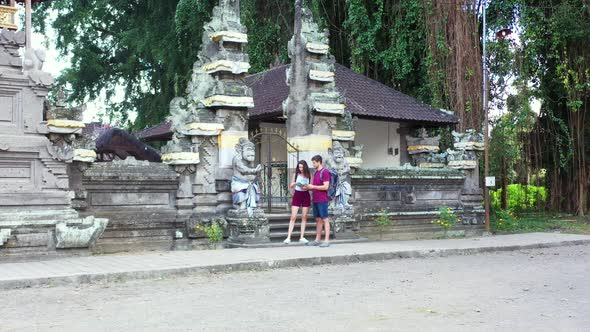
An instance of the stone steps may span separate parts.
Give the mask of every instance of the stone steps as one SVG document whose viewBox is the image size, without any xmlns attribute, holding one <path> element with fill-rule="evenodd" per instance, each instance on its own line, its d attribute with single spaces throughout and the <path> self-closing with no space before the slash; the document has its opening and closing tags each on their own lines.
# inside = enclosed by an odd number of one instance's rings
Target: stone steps
<svg viewBox="0 0 590 332">
<path fill-rule="evenodd" d="M 266 215 L 269 221 L 270 236 L 271 242 L 281 242 L 286 238 L 288 233 L 289 221 L 292 216 L 288 213 L 274 213 Z M 308 215 L 308 220 L 306 224 L 305 237 L 309 239 L 315 238 L 316 232 L 316 223 L 312 215 Z M 295 224 L 291 237 L 292 241 L 297 241 L 301 234 L 301 215 L 298 213 L 298 218 Z M 333 239 L 333 229 L 331 229 L 331 236 Z"/>
<path fill-rule="evenodd" d="M 288 229 L 289 225 L 289 222 L 279 222 L 275 223 L 269 223 L 269 226 L 271 230 L 273 230 Z M 309 220 L 306 224 L 306 229 L 313 226 L 314 230 L 316 226 L 316 222 L 309 222 Z M 301 222 L 295 222 L 294 226 L 294 230 L 302 228 L 301 227 Z"/>
<path fill-rule="evenodd" d="M 284 240 L 287 236 L 288 232 L 286 231 L 284 232 L 271 232 L 270 236 L 271 240 L 271 241 Z M 305 237 L 309 240 L 316 237 L 316 233 L 315 229 L 312 231 L 305 230 Z M 299 231 L 295 231 L 295 229 L 292 233 L 291 237 L 292 241 L 296 241 L 300 238 L 301 232 Z M 326 233 L 322 232 L 322 235 Z"/>
</svg>

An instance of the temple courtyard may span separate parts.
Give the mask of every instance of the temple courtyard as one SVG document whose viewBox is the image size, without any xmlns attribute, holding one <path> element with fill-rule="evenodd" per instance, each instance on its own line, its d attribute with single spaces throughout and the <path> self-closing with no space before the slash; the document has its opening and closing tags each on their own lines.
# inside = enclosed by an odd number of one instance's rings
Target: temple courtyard
<svg viewBox="0 0 590 332">
<path fill-rule="evenodd" d="M 590 244 L 587 236 L 556 234 L 523 234 L 472 239 L 360 243 L 335 245 L 327 249 L 301 247 L 200 251 L 213 256 L 219 267 L 223 263 L 222 254 L 230 252 L 244 262 L 284 262 L 289 252 L 291 258 L 300 257 L 297 264 L 282 264 L 287 268 L 275 268 L 269 263 L 263 271 L 207 272 L 183 274 L 155 274 L 142 280 L 104 281 L 86 284 L 58 281 L 53 285 L 20 289 L 6 289 L 0 292 L 4 300 L 0 305 L 0 331 L 336 331 L 474 331 L 585 331 L 590 323 L 587 309 L 590 302 L 590 284 L 586 281 L 590 271 Z M 74 260 L 90 269 L 101 260 L 123 258 L 112 262 L 113 268 L 125 269 L 125 262 L 138 261 L 139 254 L 75 258 L 61 261 L 63 270 L 71 270 Z M 323 263 L 321 257 L 353 257 L 360 263 L 313 265 Z M 392 259 L 396 253 L 404 259 L 367 260 L 369 253 L 386 252 L 382 247 L 388 245 Z M 144 253 L 144 270 L 158 269 L 157 253 Z M 25 263 L 32 272 L 36 264 L 41 264 L 51 271 L 60 260 Z M 169 266 L 179 263 L 181 253 L 158 253 L 170 261 Z M 5 276 L 12 264 L 1 264 L 0 274 Z"/>
</svg>

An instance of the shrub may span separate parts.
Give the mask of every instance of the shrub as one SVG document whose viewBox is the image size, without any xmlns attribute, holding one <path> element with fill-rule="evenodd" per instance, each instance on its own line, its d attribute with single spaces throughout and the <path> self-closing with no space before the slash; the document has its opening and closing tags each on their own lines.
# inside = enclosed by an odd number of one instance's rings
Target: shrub
<svg viewBox="0 0 590 332">
<path fill-rule="evenodd" d="M 437 214 L 438 214 L 438 220 L 432 220 L 431 223 L 439 225 L 443 229 L 446 234 L 452 227 L 462 220 L 455 215 L 451 208 L 446 206 L 442 206 L 439 210 Z"/>
<path fill-rule="evenodd" d="M 202 228 L 199 224 L 195 228 L 198 230 L 203 229 L 209 240 L 209 243 L 213 244 L 221 242 L 223 239 L 223 230 L 219 223 L 215 221 L 213 221 L 210 225 L 203 227 Z"/>
<path fill-rule="evenodd" d="M 497 231 L 512 232 L 516 231 L 520 229 L 519 220 L 515 213 L 509 210 L 494 209 L 493 214 L 490 221 L 490 226 L 493 231 Z"/>
<path fill-rule="evenodd" d="M 510 184 L 507 188 L 507 209 L 514 212 L 536 211 L 544 207 L 547 199 L 547 191 L 545 187 L 516 184 Z M 499 210 L 501 205 L 501 194 L 502 190 L 500 189 L 494 191 L 490 191 L 491 203 L 492 207 Z"/>
<path fill-rule="evenodd" d="M 381 210 L 376 219 L 375 218 L 375 222 L 379 230 L 380 238 L 381 240 L 382 236 L 382 235 L 389 226 L 391 226 L 391 218 L 388 214 L 386 210 Z"/>
</svg>

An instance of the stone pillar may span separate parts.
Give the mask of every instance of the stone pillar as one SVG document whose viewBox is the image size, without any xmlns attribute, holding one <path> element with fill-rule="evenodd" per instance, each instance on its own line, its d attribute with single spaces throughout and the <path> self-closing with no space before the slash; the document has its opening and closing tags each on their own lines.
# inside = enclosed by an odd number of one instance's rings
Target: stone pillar
<svg viewBox="0 0 590 332">
<path fill-rule="evenodd" d="M 348 151 L 352 148 L 355 134 L 352 127 L 352 118 L 346 110 L 344 100 L 335 85 L 335 61 L 329 50 L 329 38 L 327 30 L 321 31 L 313 19 L 311 12 L 303 6 L 302 1 L 296 1 L 295 34 L 289 43 L 288 48 L 292 64 L 287 73 L 287 79 L 290 89 L 289 98 L 283 102 L 284 113 L 287 118 L 288 140 L 299 152 L 299 158 L 308 161 L 315 155 L 321 155 L 326 157 L 334 141 L 339 141 Z M 289 148 L 289 168 L 294 170 L 297 161 L 295 149 Z"/>
<path fill-rule="evenodd" d="M 196 181 L 196 176 L 197 166 L 200 162 L 199 154 L 192 152 L 179 152 L 175 153 L 169 153 L 162 156 L 163 163 L 170 165 L 178 175 L 178 188 L 176 194 L 176 200 L 175 204 L 176 210 L 176 221 L 186 224 L 186 231 L 189 236 L 195 233 L 190 221 L 195 207 L 194 198 L 193 185 Z"/>
<path fill-rule="evenodd" d="M 331 215 L 330 219 L 336 237 L 341 237 L 346 235 L 354 222 L 353 208 L 348 199 L 352 194 L 349 176 L 352 171 L 362 165 L 362 148 L 354 146 L 355 132 L 351 113 L 347 110 L 343 97 L 335 84 L 335 60 L 329 51 L 329 36 L 327 30 L 321 31 L 313 19 L 311 12 L 298 0 L 295 9 L 295 33 L 289 44 L 289 53 L 292 63 L 287 73 L 287 79 L 290 89 L 289 98 L 283 102 L 283 109 L 287 118 L 288 140 L 296 149 L 289 147 L 289 169 L 295 169 L 298 160 L 295 155 L 299 150 L 299 158 L 308 161 L 315 155 L 323 155 L 324 167 L 339 174 L 338 185 L 340 196 L 335 197 L 330 208 Z"/>
<path fill-rule="evenodd" d="M 192 201 L 194 207 L 193 210 L 196 220 L 213 219 L 216 212 L 217 200 L 217 192 L 215 178 L 218 167 L 218 137 L 221 135 L 224 128 L 222 123 L 191 123 L 186 125 L 182 132 L 185 136 L 190 137 L 193 150 L 198 151 L 200 163 L 196 165 L 196 175 L 191 183 Z"/>
<path fill-rule="evenodd" d="M 239 139 L 248 137 L 248 108 L 254 107 L 251 89 L 246 86 L 244 78 L 250 68 L 249 59 L 244 48 L 248 41 L 246 29 L 240 22 L 239 0 L 222 0 L 214 7 L 211 21 L 205 24 L 199 58 L 194 64 L 186 98 L 176 97 L 170 105 L 172 128 L 174 132 L 173 139 L 164 149 L 166 153 L 163 158 L 172 153 L 198 153 L 200 162 L 196 164 L 196 174 L 190 179 L 192 212 L 191 219 L 186 223 L 191 235 L 196 224 L 208 224 L 222 217 L 231 206 L 230 182 L 232 174 L 232 160 L 235 155 L 235 146 Z M 190 180 L 186 179 L 187 187 Z"/>
<path fill-rule="evenodd" d="M 461 200 L 464 210 L 463 223 L 476 225 L 485 222 L 484 218 L 485 210 L 483 206 L 483 191 L 480 187 L 479 178 L 479 170 L 478 155 L 484 150 L 483 135 L 477 133 L 472 128 L 463 133 L 453 132 L 454 144 L 455 150 L 448 150 L 448 167 L 462 170 L 466 176 L 463 189 L 461 193 Z"/>
</svg>

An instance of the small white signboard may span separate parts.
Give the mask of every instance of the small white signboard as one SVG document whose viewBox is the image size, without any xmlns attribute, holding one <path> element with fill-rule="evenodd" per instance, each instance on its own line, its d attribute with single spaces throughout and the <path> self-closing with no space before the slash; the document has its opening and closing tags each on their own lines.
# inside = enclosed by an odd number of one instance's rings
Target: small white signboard
<svg viewBox="0 0 590 332">
<path fill-rule="evenodd" d="M 495 187 L 495 177 L 493 176 L 489 176 L 485 178 L 485 181 L 486 187 Z"/>
</svg>

